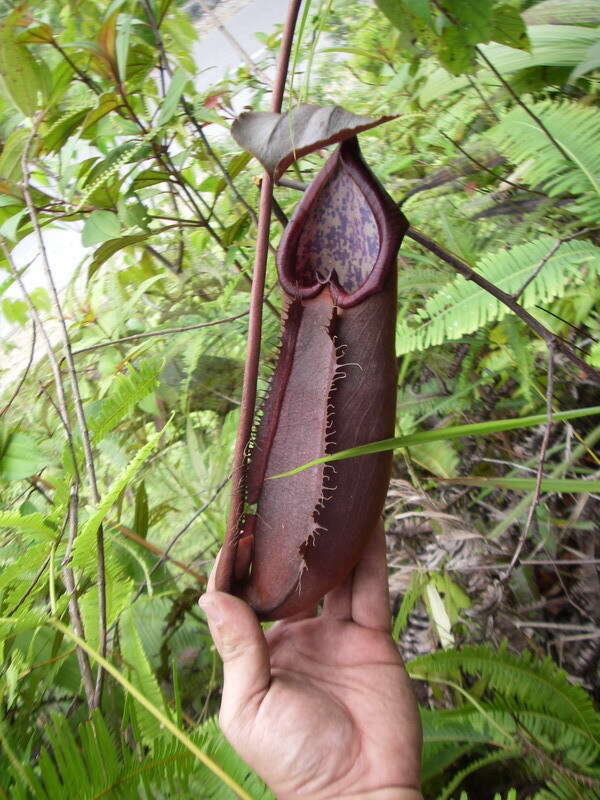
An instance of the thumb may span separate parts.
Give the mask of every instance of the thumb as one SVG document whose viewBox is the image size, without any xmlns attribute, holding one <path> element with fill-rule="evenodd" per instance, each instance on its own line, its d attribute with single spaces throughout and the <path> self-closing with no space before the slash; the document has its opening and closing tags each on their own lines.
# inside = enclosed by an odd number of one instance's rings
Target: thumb
<svg viewBox="0 0 600 800">
<path fill-rule="evenodd" d="M 216 647 L 223 661 L 224 683 L 220 716 L 221 724 L 225 732 L 228 725 L 242 715 L 255 714 L 269 686 L 270 680 L 270 663 L 268 646 L 260 625 L 252 609 L 241 599 L 223 592 L 209 591 L 200 598 L 199 604 L 206 614 L 209 627 Z"/>
</svg>

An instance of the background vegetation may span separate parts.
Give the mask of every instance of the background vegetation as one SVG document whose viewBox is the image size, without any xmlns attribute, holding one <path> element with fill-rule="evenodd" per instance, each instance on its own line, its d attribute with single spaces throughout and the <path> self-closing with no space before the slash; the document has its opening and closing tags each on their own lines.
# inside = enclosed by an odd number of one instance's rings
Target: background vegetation
<svg viewBox="0 0 600 800">
<path fill-rule="evenodd" d="M 262 60 L 201 92 L 195 88 L 194 29 L 186 12 L 170 0 L 47 0 L 30 7 L 1 0 L 0 10 L 0 309 L 17 332 L 2 345 L 3 394 L 0 398 L 0 798 L 136 798 L 269 797 L 269 793 L 224 742 L 212 717 L 219 704 L 220 667 L 196 604 L 223 533 L 243 362 L 259 165 L 233 143 L 226 130 L 241 104 L 265 109 L 279 35 L 265 36 Z M 398 114 L 396 120 L 361 136 L 364 155 L 416 228 L 442 244 L 515 300 L 551 332 L 542 339 L 494 297 L 411 240 L 403 244 L 399 288 L 399 436 L 471 423 L 473 435 L 428 441 L 398 450 L 386 514 L 396 635 L 424 709 L 424 796 L 556 800 L 600 797 L 600 660 L 599 559 L 600 425 L 591 412 L 571 422 L 550 422 L 554 413 L 600 405 L 597 379 L 584 365 L 600 367 L 600 113 L 600 7 L 597 0 L 477 0 L 305 0 L 286 102 L 338 103 L 358 114 Z M 63 293 L 62 253 L 48 248 L 37 285 L 24 290 L 28 268 L 15 248 L 28 236 L 39 252 L 49 230 L 67 226 L 88 250 Z M 268 373 L 277 337 L 279 297 L 272 263 L 265 312 L 264 369 Z M 306 184 L 324 161 L 323 152 L 303 159 L 287 177 Z M 279 220 L 291 214 L 299 196 L 293 187 L 276 188 Z M 504 432 L 493 421 L 536 414 L 546 423 Z M 574 347 L 582 363 L 572 361 L 558 343 Z M 271 243 L 276 246 L 282 226 L 274 222 Z"/>
</svg>

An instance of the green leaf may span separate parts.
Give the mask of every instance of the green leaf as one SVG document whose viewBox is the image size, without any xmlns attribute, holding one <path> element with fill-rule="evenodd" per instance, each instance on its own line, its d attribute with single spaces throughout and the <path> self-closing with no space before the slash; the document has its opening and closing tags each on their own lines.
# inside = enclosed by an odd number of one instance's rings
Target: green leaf
<svg viewBox="0 0 600 800">
<path fill-rule="evenodd" d="M 25 45 L 18 43 L 16 39 L 16 27 L 21 19 L 22 9 L 17 9 L 0 23 L 0 76 L 8 94 L 16 107 L 26 116 L 32 116 L 38 110 L 40 97 L 43 93 L 43 85 L 35 59 Z"/>
<path fill-rule="evenodd" d="M 450 24 L 446 29 L 454 28 L 460 31 L 461 41 L 465 44 L 474 45 L 490 40 L 492 31 L 493 9 L 493 0 L 478 0 L 477 4 L 469 0 L 443 0 L 440 6 L 448 18 Z"/>
<path fill-rule="evenodd" d="M 21 480 L 37 473 L 45 465 L 46 461 L 34 439 L 25 433 L 17 432 L 8 435 L 0 456 L 0 478 L 6 481 Z"/>
<path fill-rule="evenodd" d="M 533 491 L 536 486 L 536 478 L 491 478 L 466 477 L 462 478 L 439 479 L 447 483 L 503 489 Z M 595 493 L 600 491 L 600 480 L 568 479 L 555 479 L 550 478 L 541 480 L 541 493 Z"/>
<path fill-rule="evenodd" d="M 121 230 L 121 225 L 118 216 L 113 212 L 105 210 L 99 210 L 91 213 L 87 219 L 83 228 L 82 235 L 82 243 L 84 247 L 90 247 L 113 239 L 118 236 Z"/>
<path fill-rule="evenodd" d="M 170 121 L 176 112 L 178 105 L 183 94 L 184 90 L 190 79 L 188 73 L 181 68 L 177 69 L 172 78 L 168 89 L 162 104 L 160 110 L 156 123 L 157 127 L 161 127 Z"/>
<path fill-rule="evenodd" d="M 129 51 L 129 47 L 132 23 L 132 14 L 119 14 L 117 21 L 116 46 L 115 44 L 118 74 L 121 82 L 125 82 L 127 77 L 127 62 Z"/>
<path fill-rule="evenodd" d="M 44 150 L 50 153 L 58 152 L 66 143 L 73 134 L 90 111 L 89 106 L 77 110 L 69 114 L 63 114 L 42 134 L 41 138 Z"/>
<path fill-rule="evenodd" d="M 131 683 L 157 708 L 171 719 L 158 683 L 143 648 L 135 618 L 135 608 L 131 608 L 121 615 L 119 624 L 122 635 L 120 642 L 123 658 L 128 667 Z M 148 713 L 146 709 L 140 708 L 138 716 L 142 741 L 149 746 L 158 738 L 164 729 L 154 715 Z"/>
<path fill-rule="evenodd" d="M 29 533 L 37 533 L 41 534 L 45 537 L 50 538 L 54 536 L 54 530 L 47 522 L 45 517 L 39 512 L 23 515 L 16 512 L 6 511 L 0 511 L 0 528 L 7 528 Z"/>
<path fill-rule="evenodd" d="M 13 242 L 18 242 L 18 229 L 22 221 L 28 214 L 28 210 L 25 208 L 21 209 L 4 221 L 0 227 L 0 235 L 8 239 Z"/>
<path fill-rule="evenodd" d="M 519 418 L 496 420 L 474 424 L 454 426 L 383 440 L 330 454 L 314 460 L 290 470 L 273 476 L 268 476 L 268 480 L 295 475 L 313 466 L 353 457 L 371 454 L 427 442 L 456 439 L 468 436 L 480 436 L 498 432 L 542 425 L 547 421 L 547 416 L 542 414 Z M 600 406 L 555 413 L 553 417 L 554 422 L 565 421 L 600 414 Z"/>
<path fill-rule="evenodd" d="M 26 302 L 22 300 L 6 298 L 2 300 L 2 311 L 5 318 L 9 323 L 16 324 L 23 326 L 27 323 L 28 315 L 28 306 Z M 0 232 L 3 231 L 4 226 L 1 227 Z"/>
<path fill-rule="evenodd" d="M 600 41 L 591 46 L 584 60 L 574 69 L 569 77 L 569 83 L 575 82 L 579 78 L 600 67 Z"/>
<path fill-rule="evenodd" d="M 43 44 L 52 44 L 54 41 L 54 37 L 53 32 L 50 26 L 44 23 L 38 23 L 33 26 L 28 28 L 16 38 L 19 43 Z"/>
<path fill-rule="evenodd" d="M 411 13 L 422 22 L 428 25 L 431 25 L 431 17 L 430 0 L 375 0 L 376 4 L 383 14 L 385 14 L 393 25 L 401 31 L 405 31 L 407 19 L 407 12 Z M 375 57 L 371 52 L 370 57 Z"/>
<path fill-rule="evenodd" d="M 0 178 L 17 183 L 21 180 L 22 173 L 21 162 L 23 151 L 30 136 L 30 132 L 22 128 L 17 128 L 8 136 L 4 142 L 0 156 Z"/>
<path fill-rule="evenodd" d="M 38 287 L 30 292 L 29 296 L 32 303 L 35 308 L 40 311 L 50 312 L 52 304 L 47 290 L 42 287 Z"/>
<path fill-rule="evenodd" d="M 112 92 L 107 92 L 99 97 L 97 107 L 88 111 L 81 127 L 82 134 L 99 120 L 120 106 L 122 102 L 118 96 Z"/>
<path fill-rule="evenodd" d="M 517 49 L 526 50 L 530 50 L 530 44 L 525 23 L 518 9 L 510 4 L 493 7 L 492 24 L 490 39 L 494 41 Z"/>
<path fill-rule="evenodd" d="M 88 269 L 88 280 L 92 277 L 99 268 L 111 257 L 116 253 L 128 246 L 141 243 L 156 233 L 158 231 L 147 232 L 149 233 L 130 235 L 107 241 L 95 250 L 93 259 Z"/>
<path fill-rule="evenodd" d="M 146 209 L 137 196 L 120 197 L 117 204 L 118 215 L 124 226 L 128 228 L 132 227 L 136 227 L 147 230 L 150 220 Z"/>
<path fill-rule="evenodd" d="M 144 481 L 141 481 L 137 488 L 135 498 L 134 521 L 134 530 L 141 538 L 146 538 L 148 530 L 149 514 L 148 501 L 148 497 Z"/>
</svg>

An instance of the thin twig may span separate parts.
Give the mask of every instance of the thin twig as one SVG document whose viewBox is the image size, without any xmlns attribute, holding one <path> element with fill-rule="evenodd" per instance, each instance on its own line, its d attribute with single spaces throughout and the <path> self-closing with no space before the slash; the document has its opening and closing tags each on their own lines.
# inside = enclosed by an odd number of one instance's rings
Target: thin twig
<svg viewBox="0 0 600 800">
<path fill-rule="evenodd" d="M 438 132 L 463 154 L 466 158 L 478 167 L 504 183 L 518 189 L 524 190 L 531 193 L 539 195 L 547 199 L 548 195 L 543 192 L 536 190 L 522 184 L 516 183 L 507 178 L 498 175 L 489 167 L 466 151 L 460 144 L 449 136 L 442 130 L 438 130 Z"/>
<path fill-rule="evenodd" d="M 212 504 L 231 477 L 229 474 L 216 488 L 212 495 L 201 508 L 197 510 L 183 527 L 172 538 L 162 553 L 160 558 L 153 566 L 149 573 L 150 577 L 168 560 L 180 565 L 180 562 L 176 562 L 169 554 L 175 545 L 190 528 L 193 524 L 208 508 Z M 132 600 L 132 604 L 141 595 L 144 589 L 145 584 L 143 581 L 139 586 Z"/>
<path fill-rule="evenodd" d="M 12 404 L 19 394 L 24 384 L 32 365 L 34 357 L 36 340 L 36 324 L 34 319 L 32 326 L 32 337 L 28 362 L 22 375 L 8 402 L 0 412 L 0 418 L 8 412 Z"/>
<path fill-rule="evenodd" d="M 548 364 L 546 398 L 546 412 L 547 418 L 540 451 L 535 487 L 532 500 L 524 527 L 508 567 L 501 579 L 507 581 L 518 562 L 523 548 L 528 536 L 537 506 L 540 499 L 546 453 L 548 446 L 550 434 L 552 427 L 554 378 L 554 343 L 551 339 L 548 343 Z"/>
<path fill-rule="evenodd" d="M 22 186 L 23 194 L 39 249 L 43 268 L 59 321 L 68 374 L 70 380 L 74 407 L 82 442 L 85 462 L 93 501 L 98 504 L 100 499 L 90 438 L 73 358 L 68 330 L 47 253 L 35 206 L 31 197 L 30 186 L 29 160 L 33 144 L 38 135 L 39 127 L 45 114 L 41 112 L 34 117 L 32 133 L 23 152 L 21 162 L 23 177 Z M 106 582 L 103 526 L 99 526 L 96 537 L 97 555 L 99 614 L 99 648 L 102 656 L 106 656 L 107 640 L 106 617 Z M 96 689 L 94 699 L 94 708 L 100 704 L 103 682 L 103 672 L 99 666 L 97 676 Z"/>
<path fill-rule="evenodd" d="M 182 562 L 174 558 L 158 546 L 140 536 L 128 528 L 118 523 L 108 520 L 106 524 L 124 536 L 160 558 L 160 564 L 168 560 L 182 571 L 195 578 L 199 583 L 206 583 L 206 576 L 198 572 Z"/>
<path fill-rule="evenodd" d="M 248 344 L 245 364 L 239 424 L 235 446 L 232 471 L 233 478 L 226 540 L 217 573 L 217 585 L 228 588 L 233 568 L 236 549 L 234 538 L 243 517 L 244 504 L 246 451 L 251 435 L 255 411 L 262 325 L 262 311 L 272 207 L 273 179 L 265 171 L 261 184 L 257 239 L 250 305 Z M 302 0 L 290 0 L 283 33 L 276 77 L 272 98 L 272 111 L 279 114 L 281 110 L 295 27 Z"/>
<path fill-rule="evenodd" d="M 541 119 L 528 107 L 483 52 L 479 47 L 475 47 L 476 52 L 494 74 L 515 101 L 528 115 L 567 161 L 572 161 L 572 159 L 562 146 L 551 133 Z"/>
<path fill-rule="evenodd" d="M 151 574 L 159 568 L 170 555 L 170 553 L 174 547 L 187 532 L 198 518 L 209 508 L 229 481 L 231 476 L 227 475 L 217 486 L 208 500 L 197 510 L 180 530 L 173 536 L 164 550 L 160 561 L 155 564 L 151 572 Z"/>
<path fill-rule="evenodd" d="M 489 102 L 485 97 L 478 86 L 470 75 L 467 73 L 465 76 L 471 86 L 477 94 L 484 105 L 490 112 L 498 123 L 500 119 L 497 113 Z"/>
<path fill-rule="evenodd" d="M 574 631 L 594 633 L 600 632 L 600 628 L 594 626 L 566 623 L 519 620 L 511 619 L 511 624 L 518 628 L 528 628 L 526 627 L 557 630 Z"/>
<path fill-rule="evenodd" d="M 245 311 L 229 317 L 198 324 L 163 329 L 134 334 L 72 351 L 73 356 L 96 351 L 103 348 L 146 339 L 154 337 L 168 336 L 214 326 L 234 321 L 248 315 L 248 311 Z"/>
<path fill-rule="evenodd" d="M 100 95 L 103 91 L 94 80 L 80 69 L 55 39 L 52 39 L 51 44 L 60 54 L 78 76 L 82 82 L 86 84 L 96 95 Z"/>
<path fill-rule="evenodd" d="M 555 350 L 561 353 L 580 369 L 595 383 L 600 384 L 600 371 L 585 362 L 574 353 L 572 347 L 566 342 L 560 339 L 515 301 L 512 296 L 500 289 L 474 270 L 458 257 L 446 250 L 417 229 L 410 227 L 405 235 L 417 242 L 451 266 L 468 280 L 472 281 L 491 294 L 507 307 L 545 341 L 547 345 L 552 341 Z"/>
</svg>

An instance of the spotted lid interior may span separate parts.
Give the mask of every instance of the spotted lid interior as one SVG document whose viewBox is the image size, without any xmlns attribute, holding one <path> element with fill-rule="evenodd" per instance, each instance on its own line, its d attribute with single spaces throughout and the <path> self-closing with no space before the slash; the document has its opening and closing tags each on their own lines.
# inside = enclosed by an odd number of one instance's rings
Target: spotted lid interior
<svg viewBox="0 0 600 800">
<path fill-rule="evenodd" d="M 348 171 L 339 162 L 336 170 L 323 188 L 307 216 L 298 239 L 294 272 L 299 285 L 306 287 L 333 281 L 348 294 L 352 294 L 367 281 L 378 258 L 380 247 L 380 235 L 376 219 L 367 199 Z"/>
</svg>

